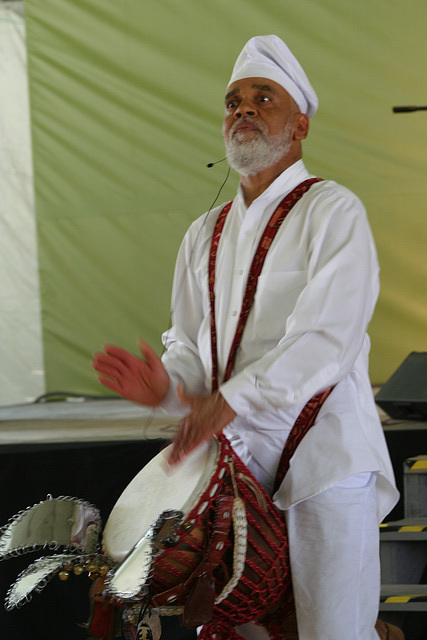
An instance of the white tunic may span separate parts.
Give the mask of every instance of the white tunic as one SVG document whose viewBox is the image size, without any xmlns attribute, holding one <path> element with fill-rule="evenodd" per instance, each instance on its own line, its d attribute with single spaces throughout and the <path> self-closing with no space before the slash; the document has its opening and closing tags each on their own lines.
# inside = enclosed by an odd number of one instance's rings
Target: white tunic
<svg viewBox="0 0 427 640">
<path fill-rule="evenodd" d="M 283 510 L 321 492 L 351 475 L 366 471 L 377 472 L 378 516 L 380 521 L 391 510 L 398 498 L 386 443 L 375 405 L 368 375 L 369 339 L 365 331 L 373 313 L 379 290 L 377 256 L 364 207 L 351 191 L 332 181 L 324 181 L 313 185 L 289 213 L 270 248 L 259 279 L 256 295 L 240 345 L 232 378 L 220 386 L 220 391 L 238 417 L 224 430 L 236 451 L 267 489 L 271 489 L 278 462 L 290 429 L 307 400 L 331 385 L 337 385 L 323 406 L 314 426 L 302 441 L 291 461 L 291 467 L 275 497 L 276 504 Z M 175 393 L 176 385 L 182 379 L 188 394 L 209 395 L 211 384 L 210 312 L 208 286 L 208 266 L 211 237 L 221 206 L 193 222 L 185 237 L 178 256 L 173 287 L 172 312 L 173 326 L 162 337 L 167 350 L 162 358 L 173 383 L 163 408 L 175 413 L 179 410 Z M 240 189 L 228 214 L 218 249 L 215 286 L 219 376 L 221 381 L 239 315 L 248 272 L 257 244 L 272 213 L 283 198 L 296 186 L 310 176 L 301 160 L 284 172 L 247 208 Z"/>
</svg>

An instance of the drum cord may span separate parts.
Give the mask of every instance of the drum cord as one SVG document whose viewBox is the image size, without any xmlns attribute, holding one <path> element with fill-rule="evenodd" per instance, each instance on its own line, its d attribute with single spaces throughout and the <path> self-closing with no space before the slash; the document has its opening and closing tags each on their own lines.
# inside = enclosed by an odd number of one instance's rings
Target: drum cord
<svg viewBox="0 0 427 640">
<path fill-rule="evenodd" d="M 140 633 L 142 631 L 142 627 L 148 628 L 152 634 L 146 637 L 154 637 L 149 623 L 146 619 L 148 613 L 148 619 L 153 615 L 149 607 L 150 598 L 148 592 L 140 604 L 137 614 L 136 612 L 138 605 L 134 604 L 129 605 L 124 611 L 121 617 L 121 637 L 125 640 L 137 640 L 143 637 Z"/>
<path fill-rule="evenodd" d="M 267 502 L 263 494 L 258 485 L 253 479 L 248 476 L 240 472 L 236 475 L 239 479 L 252 489 L 253 492 L 260 507 L 267 513 L 268 510 Z"/>
<path fill-rule="evenodd" d="M 239 581 L 243 573 L 246 559 L 247 543 L 247 517 L 244 502 L 239 493 L 235 476 L 235 470 L 233 460 L 229 458 L 228 463 L 234 495 L 232 511 L 232 519 L 234 534 L 234 547 L 233 552 L 232 575 L 215 600 L 215 605 L 217 605 L 227 598 Z M 243 474 L 238 473 L 239 477 Z"/>
</svg>

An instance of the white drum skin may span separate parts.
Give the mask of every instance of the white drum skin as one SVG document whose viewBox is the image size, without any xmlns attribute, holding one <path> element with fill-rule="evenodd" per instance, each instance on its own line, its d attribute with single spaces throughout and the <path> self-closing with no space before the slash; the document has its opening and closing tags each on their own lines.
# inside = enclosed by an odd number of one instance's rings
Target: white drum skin
<svg viewBox="0 0 427 640">
<path fill-rule="evenodd" d="M 218 443 L 214 440 L 205 442 L 187 456 L 182 463 L 170 468 L 167 461 L 172 445 L 165 448 L 144 467 L 127 486 L 113 507 L 104 529 L 102 545 L 104 553 L 116 562 L 121 562 L 153 526 L 162 512 L 169 510 L 181 511 L 184 515 L 190 511 L 207 486 L 215 468 L 218 454 Z"/>
</svg>

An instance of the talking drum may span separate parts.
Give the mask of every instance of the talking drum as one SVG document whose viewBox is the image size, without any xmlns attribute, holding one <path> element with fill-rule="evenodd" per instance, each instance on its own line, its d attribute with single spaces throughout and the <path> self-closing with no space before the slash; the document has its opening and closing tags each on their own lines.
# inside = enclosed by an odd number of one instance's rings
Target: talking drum
<svg viewBox="0 0 427 640">
<path fill-rule="evenodd" d="M 239 637 L 233 627 L 252 621 L 267 627 L 272 638 L 282 639 L 279 622 L 293 610 L 285 520 L 268 495 L 235 453 L 225 436 L 221 435 L 197 448 L 180 464 L 172 469 L 167 467 L 168 447 L 147 464 L 126 488 L 114 507 L 106 524 L 103 536 L 103 552 L 117 564 L 107 577 L 107 590 L 112 597 L 125 602 L 145 601 L 151 609 L 162 615 L 181 615 L 182 624 L 190 627 L 203 626 L 200 637 L 221 640 Z"/>
</svg>

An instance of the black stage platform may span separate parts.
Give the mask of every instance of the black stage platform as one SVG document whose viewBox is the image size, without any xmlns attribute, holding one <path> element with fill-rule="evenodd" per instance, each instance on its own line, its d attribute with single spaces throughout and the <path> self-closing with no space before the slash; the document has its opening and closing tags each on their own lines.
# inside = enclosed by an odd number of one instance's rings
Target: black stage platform
<svg viewBox="0 0 427 640">
<path fill-rule="evenodd" d="M 173 435 L 178 419 L 172 419 L 161 412 L 152 412 L 121 400 L 83 402 L 68 402 L 0 408 L 0 527 L 17 512 L 43 500 L 50 494 L 55 497 L 66 495 L 85 499 L 99 507 L 104 524 L 117 499 L 130 481 L 151 458 L 155 456 Z M 37 552 L 0 562 L 0 640 L 86 640 L 87 634 L 77 624 L 87 622 L 89 611 L 88 592 L 91 580 L 86 576 L 71 576 L 65 584 L 55 577 L 40 594 L 35 593 L 31 601 L 18 610 L 6 611 L 1 604 L 10 585 L 27 566 L 44 553 Z M 193 632 L 179 627 L 174 619 L 164 619 L 162 640 L 188 640 L 196 637 Z"/>
<path fill-rule="evenodd" d="M 84 403 L 51 403 L 21 407 L 0 407 L 0 479 L 1 483 L 0 526 L 17 512 L 44 499 L 49 494 L 54 496 L 67 495 L 83 498 L 99 507 L 104 523 L 112 507 L 124 488 L 142 467 L 155 455 L 175 431 L 178 419 L 170 419 L 160 412 L 153 413 L 120 400 Z M 89 608 L 88 600 L 89 578 L 72 576 L 65 584 L 54 578 L 41 594 L 35 594 L 30 602 L 20 609 L 7 612 L 0 606 L 0 639 L 11 640 L 86 640 L 86 634 L 77 624 L 87 620 Z M 384 426 L 399 489 L 403 486 L 402 466 L 405 459 L 425 452 L 426 446 L 427 422 L 393 422 Z M 37 552 L 0 563 L 0 602 L 4 599 L 10 585 L 21 571 L 43 553 Z M 162 640 L 182 640 L 196 637 L 194 633 L 177 626 L 173 620 L 165 619 Z M 403 506 L 400 502 L 387 519 L 394 520 L 403 518 Z"/>
</svg>

